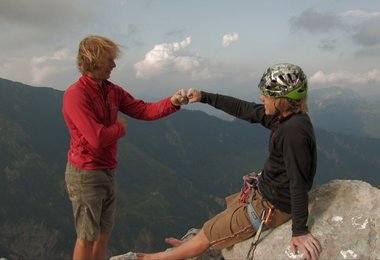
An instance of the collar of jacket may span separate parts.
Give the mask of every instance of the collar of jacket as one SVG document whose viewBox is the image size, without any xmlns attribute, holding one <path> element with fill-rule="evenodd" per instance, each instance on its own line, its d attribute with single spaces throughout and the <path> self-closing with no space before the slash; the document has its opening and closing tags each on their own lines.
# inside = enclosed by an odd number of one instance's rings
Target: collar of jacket
<svg viewBox="0 0 380 260">
<path fill-rule="evenodd" d="M 100 85 L 99 87 L 98 83 L 88 76 L 84 74 L 83 73 L 79 81 L 81 81 L 83 85 L 88 86 L 94 89 L 95 90 L 99 91 L 100 89 Z M 107 92 L 108 92 L 109 89 L 112 88 L 113 84 L 109 81 L 107 80 L 105 80 L 103 81 L 104 85 L 104 91 Z"/>
</svg>

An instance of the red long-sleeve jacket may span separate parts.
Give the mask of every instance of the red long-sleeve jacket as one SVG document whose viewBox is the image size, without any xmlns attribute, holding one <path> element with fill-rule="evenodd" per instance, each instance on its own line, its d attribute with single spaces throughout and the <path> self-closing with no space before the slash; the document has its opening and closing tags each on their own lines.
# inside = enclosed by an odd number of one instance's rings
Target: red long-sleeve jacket
<svg viewBox="0 0 380 260">
<path fill-rule="evenodd" d="M 136 99 L 125 90 L 119 86 L 106 80 L 102 90 L 97 83 L 87 76 L 83 75 L 78 81 L 73 84 L 65 91 L 63 101 L 63 114 L 71 137 L 70 146 L 68 153 L 68 161 L 72 164 L 81 169 L 91 170 L 100 169 L 113 169 L 117 167 L 117 141 L 126 134 L 124 127 L 120 124 L 116 123 L 117 116 L 119 111 L 133 118 L 144 120 L 153 120 L 161 118 L 179 110 L 179 108 L 172 105 L 169 97 L 155 103 L 147 103 L 141 100 Z"/>
</svg>

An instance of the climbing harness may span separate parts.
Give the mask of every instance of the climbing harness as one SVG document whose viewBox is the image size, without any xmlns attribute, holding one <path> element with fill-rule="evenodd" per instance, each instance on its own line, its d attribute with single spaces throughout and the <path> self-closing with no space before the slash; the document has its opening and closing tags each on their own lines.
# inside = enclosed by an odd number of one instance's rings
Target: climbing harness
<svg viewBox="0 0 380 260">
<path fill-rule="evenodd" d="M 247 211 L 251 222 L 256 231 L 256 233 L 254 237 L 249 250 L 247 254 L 246 259 L 253 259 L 254 252 L 259 241 L 260 236 L 264 225 L 270 222 L 274 211 L 274 207 L 269 207 L 268 210 L 264 209 L 259 217 L 258 213 L 255 210 L 252 204 L 252 200 L 256 195 L 258 187 L 259 181 L 259 177 L 261 173 L 258 174 L 254 172 L 250 173 L 250 174 L 243 176 L 243 181 L 244 181 L 242 190 L 240 196 L 239 201 L 247 203 Z"/>
<path fill-rule="evenodd" d="M 256 194 L 256 192 L 258 185 L 259 181 L 259 177 L 261 174 L 262 173 L 257 174 L 256 172 L 253 172 L 243 176 L 243 185 L 240 196 L 239 201 L 242 202 L 248 203 Z"/>
</svg>

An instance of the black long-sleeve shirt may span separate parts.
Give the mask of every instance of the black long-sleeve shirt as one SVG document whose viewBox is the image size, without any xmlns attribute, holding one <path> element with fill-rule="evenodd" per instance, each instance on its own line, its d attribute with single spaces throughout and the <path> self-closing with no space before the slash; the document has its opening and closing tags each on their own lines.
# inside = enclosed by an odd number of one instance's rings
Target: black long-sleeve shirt
<svg viewBox="0 0 380 260">
<path fill-rule="evenodd" d="M 311 189 L 316 171 L 317 156 L 314 129 L 309 117 L 306 113 L 301 113 L 293 114 L 285 118 L 280 118 L 278 115 L 270 116 L 265 115 L 265 110 L 264 105 L 245 101 L 232 97 L 204 92 L 202 90 L 202 103 L 206 103 L 229 114 L 252 123 L 258 123 L 271 130 L 269 142 L 269 156 L 262 171 L 259 188 L 264 197 L 280 210 L 292 215 L 292 228 L 293 236 L 301 235 L 308 233 L 307 223 L 308 215 L 308 192 Z"/>
</svg>

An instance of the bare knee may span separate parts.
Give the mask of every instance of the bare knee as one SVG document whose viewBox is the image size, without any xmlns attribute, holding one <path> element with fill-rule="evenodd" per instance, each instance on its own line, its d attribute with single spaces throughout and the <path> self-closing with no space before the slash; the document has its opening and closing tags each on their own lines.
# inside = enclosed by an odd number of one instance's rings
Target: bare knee
<svg viewBox="0 0 380 260">
<path fill-rule="evenodd" d="M 92 251 L 94 247 L 94 242 L 80 239 L 77 239 L 76 242 L 73 254 L 73 258 L 74 260 L 79 259 L 90 259 L 92 255 Z"/>
<path fill-rule="evenodd" d="M 84 248 L 92 248 L 95 242 L 96 241 L 90 241 L 79 239 L 77 239 L 76 244 L 76 245 L 81 247 Z"/>
<path fill-rule="evenodd" d="M 97 240 L 96 241 L 100 243 L 108 243 L 109 237 L 110 239 L 111 232 L 106 231 L 102 231 L 104 232 L 101 232 Z"/>
</svg>

